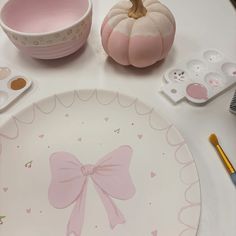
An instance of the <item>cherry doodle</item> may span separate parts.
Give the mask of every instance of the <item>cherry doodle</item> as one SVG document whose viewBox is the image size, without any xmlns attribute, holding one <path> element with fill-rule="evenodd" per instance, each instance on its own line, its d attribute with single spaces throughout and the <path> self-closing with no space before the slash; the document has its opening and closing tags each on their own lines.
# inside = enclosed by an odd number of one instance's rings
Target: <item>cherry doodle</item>
<svg viewBox="0 0 236 236">
<path fill-rule="evenodd" d="M 30 162 L 27 162 L 24 166 L 27 168 L 31 168 L 32 166 L 33 161 L 28 161 Z"/>
</svg>

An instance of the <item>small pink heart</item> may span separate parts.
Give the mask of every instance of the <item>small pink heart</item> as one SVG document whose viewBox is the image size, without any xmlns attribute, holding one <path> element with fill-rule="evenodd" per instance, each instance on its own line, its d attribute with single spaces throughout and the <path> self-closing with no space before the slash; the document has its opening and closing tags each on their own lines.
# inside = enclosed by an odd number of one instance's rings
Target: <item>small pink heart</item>
<svg viewBox="0 0 236 236">
<path fill-rule="evenodd" d="M 44 138 L 44 134 L 42 134 L 37 137 L 41 138 Z"/>
<path fill-rule="evenodd" d="M 152 233 L 152 236 L 157 236 L 157 230 L 154 231 L 150 233 Z"/>
<path fill-rule="evenodd" d="M 140 133 L 138 136 L 139 139 L 142 139 L 143 137 L 142 133 L 141 135 Z"/>
<path fill-rule="evenodd" d="M 29 215 L 31 212 L 31 208 L 27 208 L 29 209 L 26 209 L 26 211 Z"/>
<path fill-rule="evenodd" d="M 5 192 L 9 191 L 8 190 L 8 187 L 4 187 L 3 190 Z"/>
<path fill-rule="evenodd" d="M 109 119 L 110 118 L 106 117 L 103 119 L 107 122 Z"/>
<path fill-rule="evenodd" d="M 151 172 L 150 175 L 151 178 L 153 178 L 157 175 L 156 174 L 155 172 Z"/>
</svg>

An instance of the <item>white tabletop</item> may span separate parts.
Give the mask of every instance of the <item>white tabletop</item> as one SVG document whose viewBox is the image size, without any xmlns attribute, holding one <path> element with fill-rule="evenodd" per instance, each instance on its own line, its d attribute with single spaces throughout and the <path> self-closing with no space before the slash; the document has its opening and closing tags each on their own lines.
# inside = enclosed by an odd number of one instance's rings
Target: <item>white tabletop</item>
<svg viewBox="0 0 236 236">
<path fill-rule="evenodd" d="M 192 153 L 197 165 L 201 182 L 202 202 L 202 212 L 198 236 L 236 236 L 236 190 L 221 163 L 215 151 L 208 141 L 209 134 L 214 132 L 218 135 L 222 145 L 232 162 L 236 167 L 236 116 L 228 112 L 229 106 L 235 87 L 229 90 L 206 105 L 201 107 L 197 107 L 184 102 L 175 106 L 166 99 L 159 91 L 162 84 L 163 73 L 169 68 L 190 57 L 201 50 L 212 48 L 218 49 L 231 59 L 236 62 L 236 12 L 229 0 L 184 0 L 180 1 L 166 0 L 161 1 L 168 6 L 175 16 L 177 24 L 177 32 L 173 48 L 165 61 L 160 66 L 156 65 L 146 69 L 138 69 L 122 67 L 108 59 L 101 46 L 99 31 L 104 16 L 117 0 L 102 1 L 94 0 L 93 9 L 93 26 L 86 46 L 82 51 L 64 59 L 48 61 L 35 60 L 19 52 L 10 42 L 1 30 L 0 35 L 0 58 L 5 60 L 16 66 L 34 80 L 34 88 L 30 91 L 7 110 L 0 115 L 0 124 L 4 122 L 8 117 L 30 104 L 46 96 L 70 90 L 88 88 L 99 88 L 119 91 L 138 98 L 158 109 L 169 120 L 176 125 L 185 139 Z M 0 6 L 6 1 L 0 0 Z"/>
</svg>

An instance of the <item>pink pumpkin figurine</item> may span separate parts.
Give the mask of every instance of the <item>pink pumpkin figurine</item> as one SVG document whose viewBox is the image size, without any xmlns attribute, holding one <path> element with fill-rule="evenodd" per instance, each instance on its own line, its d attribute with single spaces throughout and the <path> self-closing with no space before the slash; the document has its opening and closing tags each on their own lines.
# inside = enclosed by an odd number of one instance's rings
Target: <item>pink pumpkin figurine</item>
<svg viewBox="0 0 236 236">
<path fill-rule="evenodd" d="M 159 61 L 166 57 L 173 43 L 176 29 L 174 17 L 168 8 L 162 4 L 157 0 L 133 0 L 128 1 L 121 1 L 112 8 L 104 20 L 101 30 L 102 44 L 107 54 L 120 64 L 125 65 L 132 65 L 136 67 L 146 67 L 151 65 L 158 61 Z"/>
</svg>

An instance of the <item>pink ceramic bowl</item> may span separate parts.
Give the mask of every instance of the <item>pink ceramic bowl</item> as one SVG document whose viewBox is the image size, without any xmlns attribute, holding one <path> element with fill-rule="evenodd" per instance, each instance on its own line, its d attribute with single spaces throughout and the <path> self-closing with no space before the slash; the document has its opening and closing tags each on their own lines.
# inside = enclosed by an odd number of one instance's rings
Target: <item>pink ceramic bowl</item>
<svg viewBox="0 0 236 236">
<path fill-rule="evenodd" d="M 91 0 L 10 0 L 2 7 L 0 15 L 0 23 L 2 28 L 16 47 L 25 53 L 35 58 L 44 59 L 51 59 L 60 58 L 71 54 L 78 50 L 86 41 L 90 31 L 92 19 L 92 5 Z"/>
</svg>

